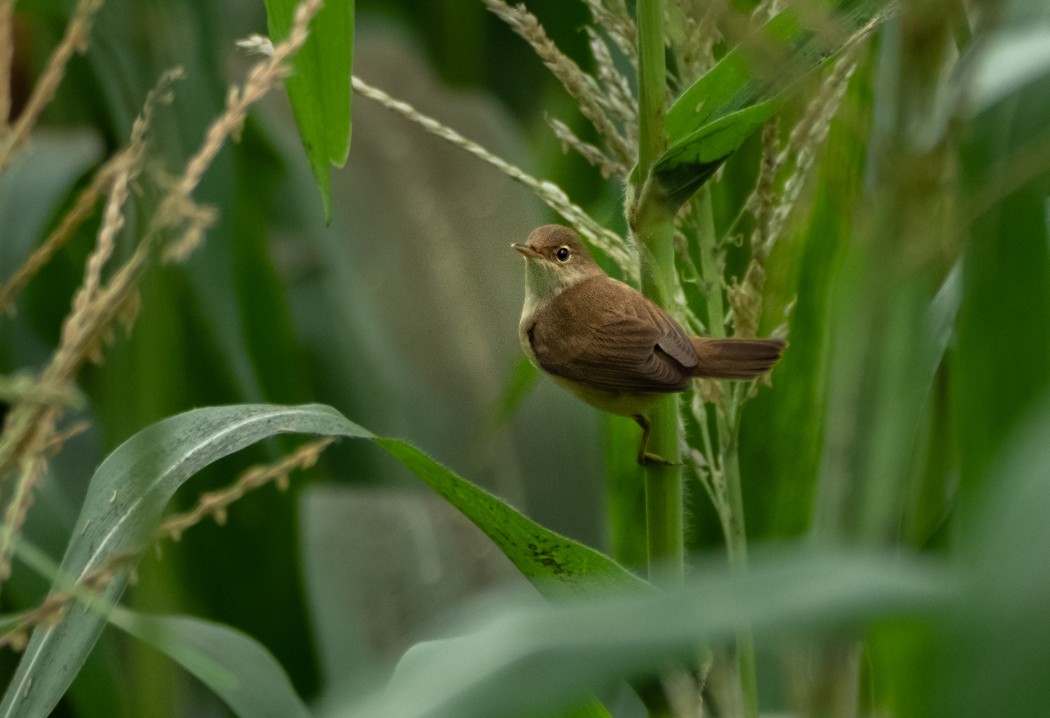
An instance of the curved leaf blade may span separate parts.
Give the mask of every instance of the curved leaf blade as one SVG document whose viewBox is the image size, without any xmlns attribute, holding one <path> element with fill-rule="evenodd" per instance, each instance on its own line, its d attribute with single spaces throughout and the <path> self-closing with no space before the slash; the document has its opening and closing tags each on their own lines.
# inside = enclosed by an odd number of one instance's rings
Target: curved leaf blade
<svg viewBox="0 0 1050 718">
<path fill-rule="evenodd" d="M 476 623 L 455 638 L 418 644 L 404 656 L 389 684 L 382 691 L 335 714 L 355 718 L 426 718 L 547 715 L 562 710 L 617 681 L 665 669 L 676 661 L 693 661 L 699 645 L 732 637 L 741 625 L 751 625 L 758 637 L 811 630 L 832 631 L 888 616 L 921 613 L 942 606 L 956 588 L 956 577 L 941 566 L 877 554 L 812 553 L 804 549 L 781 554 L 773 560 L 756 560 L 747 574 L 727 572 L 721 565 L 700 571 L 685 587 L 641 594 L 599 597 L 583 602 L 517 605 Z"/>
<path fill-rule="evenodd" d="M 525 576 L 547 597 L 554 598 L 569 595 L 584 595 L 616 589 L 644 588 L 648 584 L 605 555 L 538 525 L 519 512 L 482 489 L 463 479 L 413 446 L 400 440 L 376 438 L 376 443 L 397 459 L 486 533 Z"/>
<path fill-rule="evenodd" d="M 784 9 L 724 57 L 708 72 L 682 93 L 668 111 L 665 123 L 669 147 L 654 166 L 654 175 L 674 205 L 680 204 L 701 186 L 722 161 L 780 109 L 786 94 L 794 83 L 858 39 L 883 19 L 890 4 L 881 0 L 832 0 L 812 3 L 797 2 Z"/>
<path fill-rule="evenodd" d="M 323 404 L 298 406 L 245 405 L 197 409 L 165 420 L 144 429 L 115 450 L 95 473 L 52 591 L 60 591 L 104 571 L 108 579 L 89 607 L 72 606 L 57 624 L 36 628 L 0 704 L 0 717 L 47 715 L 55 706 L 90 653 L 143 548 L 148 545 L 169 499 L 184 482 L 210 463 L 277 433 L 301 433 L 371 439 L 400 461 L 483 530 L 542 593 L 549 596 L 586 594 L 614 587 L 635 589 L 649 585 L 597 551 L 543 528 L 492 495 L 476 487 L 404 441 L 377 437 Z"/>
<path fill-rule="evenodd" d="M 720 60 L 714 67 L 681 94 L 667 112 L 666 127 L 670 145 L 674 146 L 705 125 L 731 113 L 776 97 L 792 83 L 820 65 L 880 20 L 889 3 L 882 0 L 829 0 L 825 2 L 796 2 L 781 11 Z"/>
<path fill-rule="evenodd" d="M 183 616 L 146 615 L 116 606 L 110 618 L 111 623 L 170 657 L 215 692 L 238 717 L 245 718 L 308 718 L 310 713 L 295 691 L 286 673 L 273 656 L 260 644 L 250 637 L 225 625 Z"/>
<path fill-rule="evenodd" d="M 653 172 L 673 206 L 677 206 L 685 202 L 746 140 L 781 108 L 781 100 L 775 98 L 722 116 L 700 127 L 662 155 L 655 165 Z"/>
<path fill-rule="evenodd" d="M 93 477 L 71 540 L 61 565 L 60 576 L 79 582 L 94 572 L 106 570 L 110 576 L 97 601 L 103 606 L 114 604 L 123 591 L 140 551 L 147 545 L 167 503 L 177 488 L 203 467 L 264 438 L 280 433 L 305 433 L 370 437 L 370 433 L 325 406 L 284 407 L 249 405 L 194 410 L 160 422 L 141 431 L 115 450 L 100 466 Z M 71 607 L 56 625 L 36 627 L 0 706 L 0 717 L 46 715 L 52 710 L 80 668 L 105 625 L 106 611 Z"/>
<path fill-rule="evenodd" d="M 284 81 L 306 153 L 321 192 L 326 222 L 331 219 L 330 164 L 341 168 L 347 160 L 351 133 L 351 78 L 354 34 L 354 0 L 327 0 L 311 24 L 310 37 L 294 59 L 293 73 Z M 269 29 L 274 42 L 279 42 L 291 31 L 293 15 L 299 0 L 265 0 Z"/>
</svg>

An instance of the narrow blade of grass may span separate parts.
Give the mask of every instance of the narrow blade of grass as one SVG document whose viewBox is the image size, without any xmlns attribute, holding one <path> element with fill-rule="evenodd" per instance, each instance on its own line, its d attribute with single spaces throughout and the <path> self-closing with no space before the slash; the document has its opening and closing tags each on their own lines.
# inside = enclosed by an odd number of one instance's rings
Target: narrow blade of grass
<svg viewBox="0 0 1050 718">
<path fill-rule="evenodd" d="M 295 58 L 293 74 L 286 79 L 285 84 L 306 152 L 321 193 L 326 221 L 331 221 L 330 165 L 343 166 L 348 158 L 351 132 L 351 78 L 354 34 L 354 0 L 326 0 L 311 26 L 311 35 Z M 275 42 L 282 40 L 290 31 L 297 0 L 265 0 L 270 32 Z"/>
</svg>

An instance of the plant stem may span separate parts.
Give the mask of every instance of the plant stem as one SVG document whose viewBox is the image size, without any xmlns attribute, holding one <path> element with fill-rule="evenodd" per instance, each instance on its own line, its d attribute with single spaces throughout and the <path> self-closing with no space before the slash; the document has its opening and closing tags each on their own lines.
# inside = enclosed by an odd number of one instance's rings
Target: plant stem
<svg viewBox="0 0 1050 718">
<path fill-rule="evenodd" d="M 697 229 L 701 264 L 700 269 L 701 279 L 706 297 L 707 316 L 707 331 L 711 337 L 725 337 L 724 303 L 722 298 L 720 273 L 715 254 L 716 233 L 709 186 L 704 185 L 697 193 L 694 200 L 694 210 L 698 216 Z"/>
<path fill-rule="evenodd" d="M 721 503 L 728 507 L 728 517 L 723 523 L 730 567 L 735 571 L 745 571 L 747 566 L 747 547 L 737 437 L 739 414 L 737 410 L 738 394 L 727 389 L 728 396 L 723 395 L 724 400 L 716 409 L 716 440 L 714 444 L 720 456 L 708 458 L 723 470 L 723 482 L 713 482 L 716 491 L 722 491 Z M 725 336 L 725 316 L 721 288 L 720 270 L 716 261 L 715 248 L 716 236 L 709 188 L 705 186 L 698 192 L 695 207 L 699 219 L 698 228 L 701 263 L 701 277 L 707 293 L 708 330 L 711 335 L 717 337 Z M 745 718 L 758 718 L 757 677 L 753 636 L 749 627 L 741 626 L 737 632 L 737 658 Z"/>
<path fill-rule="evenodd" d="M 747 571 L 747 550 L 737 442 L 735 436 L 736 432 L 732 430 L 732 437 L 726 449 L 725 460 L 726 487 L 729 493 L 730 531 L 727 537 L 727 550 L 731 569 L 735 571 Z M 749 626 L 740 626 L 737 630 L 737 663 L 743 701 L 745 718 L 757 718 L 759 714 L 756 660 L 753 634 Z"/>
<path fill-rule="evenodd" d="M 654 163 L 665 148 L 666 138 L 663 125 L 666 93 L 666 62 L 664 44 L 662 0 L 639 0 L 637 4 L 639 109 L 639 158 L 638 177 L 640 182 L 645 182 Z"/>
<path fill-rule="evenodd" d="M 684 548 L 683 493 L 680 466 L 664 466 L 655 465 L 647 467 L 645 477 L 649 576 L 670 583 L 679 583 L 684 575 Z M 650 417 L 652 432 L 649 444 L 650 450 L 669 461 L 677 462 L 679 458 L 677 408 L 674 396 L 662 401 Z"/>
<path fill-rule="evenodd" d="M 640 0 L 637 5 L 639 109 L 639 162 L 627 212 L 629 223 L 640 246 L 641 264 L 641 288 L 643 293 L 665 308 L 672 305 L 674 280 L 673 224 L 674 212 L 660 194 L 651 191 L 647 181 L 654 163 L 666 147 L 664 120 L 666 97 L 666 73 L 662 0 Z M 684 573 L 683 502 L 681 466 L 651 465 L 646 470 L 646 513 L 649 573 L 652 578 L 658 571 L 661 580 L 671 583 L 680 582 Z M 651 428 L 648 450 L 676 464 L 680 459 L 678 414 L 675 396 L 669 396 L 654 409 L 649 417 Z"/>
</svg>

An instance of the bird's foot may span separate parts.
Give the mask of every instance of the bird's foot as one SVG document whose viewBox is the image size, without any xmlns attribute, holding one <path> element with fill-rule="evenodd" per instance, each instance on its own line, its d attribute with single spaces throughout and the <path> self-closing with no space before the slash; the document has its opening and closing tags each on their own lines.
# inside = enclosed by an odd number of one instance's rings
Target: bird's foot
<svg viewBox="0 0 1050 718">
<path fill-rule="evenodd" d="M 637 462 L 644 467 L 653 466 L 676 467 L 684 465 L 680 462 L 676 462 L 668 460 L 657 454 L 647 451 L 648 442 L 651 431 L 651 425 L 648 419 L 643 415 L 639 414 L 632 417 L 638 425 L 642 428 L 643 432 L 639 446 L 637 457 Z"/>
<path fill-rule="evenodd" d="M 656 466 L 673 467 L 679 467 L 684 466 L 684 462 L 671 461 L 657 454 L 651 452 L 645 451 L 638 456 L 638 463 L 644 467 Z"/>
</svg>

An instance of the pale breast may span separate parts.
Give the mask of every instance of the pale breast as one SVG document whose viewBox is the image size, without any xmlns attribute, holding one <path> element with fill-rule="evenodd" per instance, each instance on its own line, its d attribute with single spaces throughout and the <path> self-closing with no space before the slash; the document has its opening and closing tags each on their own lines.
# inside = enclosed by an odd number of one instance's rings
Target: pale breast
<svg viewBox="0 0 1050 718">
<path fill-rule="evenodd" d="M 536 302 L 527 294 L 518 326 L 518 338 L 523 351 L 532 364 L 538 368 L 542 368 L 532 347 L 531 339 L 529 333 L 534 324 L 537 311 Z"/>
</svg>

